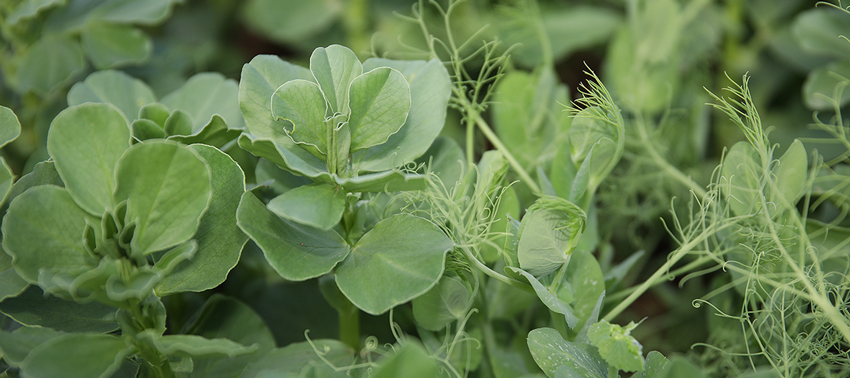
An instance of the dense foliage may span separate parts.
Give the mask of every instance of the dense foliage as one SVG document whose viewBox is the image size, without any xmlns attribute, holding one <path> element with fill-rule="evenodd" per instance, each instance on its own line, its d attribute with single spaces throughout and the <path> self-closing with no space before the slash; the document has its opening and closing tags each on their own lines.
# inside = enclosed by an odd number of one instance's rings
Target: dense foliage
<svg viewBox="0 0 850 378">
<path fill-rule="evenodd" d="M 850 97 L 850 6 L 802 1 L 621 0 L 564 2 L 539 0 L 340 1 L 14 0 L 0 2 L 0 233 L 0 362 L 3 377 L 630 377 L 844 377 L 850 374 L 850 141 L 845 115 Z"/>
</svg>

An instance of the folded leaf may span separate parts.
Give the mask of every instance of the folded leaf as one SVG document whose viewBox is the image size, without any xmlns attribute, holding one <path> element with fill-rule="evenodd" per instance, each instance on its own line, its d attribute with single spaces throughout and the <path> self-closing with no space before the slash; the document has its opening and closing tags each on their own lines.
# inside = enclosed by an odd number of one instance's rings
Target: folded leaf
<svg viewBox="0 0 850 378">
<path fill-rule="evenodd" d="M 289 121 L 293 126 L 286 130 L 297 144 L 305 144 L 315 147 L 321 155 L 328 155 L 328 137 L 330 131 L 325 122 L 327 106 L 319 86 L 312 82 L 304 80 L 292 80 L 280 86 L 274 93 L 271 100 L 271 111 L 275 119 Z"/>
<path fill-rule="evenodd" d="M 310 69 L 323 94 L 330 108 L 330 114 L 338 113 L 349 114 L 349 87 L 352 81 L 363 72 L 362 65 L 352 50 L 340 45 L 331 45 L 326 48 L 319 47 L 314 50 L 310 58 Z"/>
<path fill-rule="evenodd" d="M 386 142 L 390 136 L 398 131 L 406 121 L 410 106 L 410 91 L 408 83 L 402 74 L 394 69 L 386 67 L 381 67 L 360 75 L 352 81 L 350 89 L 350 102 L 351 112 L 349 120 L 349 125 L 351 132 L 351 151 L 354 152 Z"/>
</svg>

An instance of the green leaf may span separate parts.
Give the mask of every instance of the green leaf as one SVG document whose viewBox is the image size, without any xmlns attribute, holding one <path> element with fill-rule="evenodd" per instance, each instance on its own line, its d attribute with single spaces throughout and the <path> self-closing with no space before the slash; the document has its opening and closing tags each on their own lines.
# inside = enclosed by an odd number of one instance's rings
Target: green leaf
<svg viewBox="0 0 850 378">
<path fill-rule="evenodd" d="M 406 120 L 410 107 L 410 88 L 404 76 L 395 69 L 384 67 L 372 70 L 357 77 L 351 82 L 350 91 L 350 103 L 351 111 L 349 122 L 352 136 L 351 145 L 351 151 L 355 152 L 370 147 L 387 142 L 388 138 L 402 127 Z"/>
<path fill-rule="evenodd" d="M 670 366 L 670 361 L 659 352 L 655 351 L 652 351 L 647 354 L 645 361 L 645 369 L 641 372 L 634 374 L 632 378 L 660 378 L 665 376 Z"/>
<path fill-rule="evenodd" d="M 329 230 L 339 223 L 345 209 L 346 193 L 340 188 L 325 184 L 314 184 L 295 188 L 286 192 L 271 200 L 268 204 L 268 209 L 279 216 L 289 220 L 324 230 Z"/>
<path fill-rule="evenodd" d="M 290 44 L 302 42 L 313 35 L 328 29 L 343 11 L 345 7 L 340 6 L 332 0 L 316 0 L 312 1 L 290 0 L 249 0 L 242 9 L 244 18 L 247 25 L 251 28 L 276 41 Z"/>
<path fill-rule="evenodd" d="M 136 335 L 137 339 L 148 344 L 164 355 L 184 357 L 226 356 L 231 357 L 251 353 L 258 349 L 259 345 L 245 346 L 228 339 L 223 338 L 209 339 L 195 335 L 160 335 L 156 330 L 148 329 Z"/>
<path fill-rule="evenodd" d="M 443 276 L 437 285 L 424 294 L 412 300 L 414 318 L 419 325 L 428 330 L 437 331 L 444 328 L 448 324 L 465 316 L 467 311 L 472 304 L 472 292 L 457 276 Z"/>
<path fill-rule="evenodd" d="M 411 107 L 404 125 L 385 142 L 352 155 L 352 164 L 355 170 L 377 172 L 395 168 L 413 160 L 425 153 L 442 129 L 446 116 L 448 102 L 451 95 L 451 82 L 447 70 L 437 58 L 429 61 L 403 61 L 373 58 L 364 62 L 364 69 L 371 70 L 380 67 L 389 67 L 401 72 L 409 83 L 411 100 Z"/>
<path fill-rule="evenodd" d="M 139 119 L 132 122 L 131 127 L 131 131 L 134 138 L 140 141 L 144 141 L 150 139 L 165 139 L 167 135 L 163 127 L 148 119 Z"/>
<path fill-rule="evenodd" d="M 51 184 L 57 186 L 64 186 L 64 185 L 52 161 L 46 161 L 35 164 L 31 172 L 18 179 L 11 187 L 8 195 L 6 199 L 9 202 L 27 190 L 32 187 Z"/>
<path fill-rule="evenodd" d="M 67 101 L 70 106 L 78 105 L 88 102 L 110 103 L 116 106 L 129 121 L 139 119 L 140 111 L 144 106 L 155 102 L 156 98 L 151 88 L 141 80 L 132 77 L 120 71 L 106 70 L 92 73 L 83 81 L 73 85 L 67 95 Z"/>
<path fill-rule="evenodd" d="M 535 361 L 548 377 L 555 377 L 559 367 L 566 366 L 574 372 L 574 376 L 590 378 L 608 378 L 608 365 L 592 345 L 581 343 L 573 343 L 565 340 L 555 329 L 547 328 L 539 328 L 533 330 L 529 333 L 527 341 L 529 350 Z"/>
<path fill-rule="evenodd" d="M 30 19 L 45 11 L 57 6 L 63 5 L 68 0 L 24 0 L 17 4 L 8 14 L 5 22 L 11 26 L 15 26 L 20 21 Z"/>
<path fill-rule="evenodd" d="M 209 169 L 205 161 L 193 150 L 173 142 L 157 141 L 149 141 L 134 145 L 128 149 L 118 162 L 115 175 L 117 183 L 114 194 L 115 202 L 127 200 L 127 220 L 137 223 L 131 242 L 132 253 L 138 257 L 178 245 L 190 239 L 197 229 L 201 218 L 209 205 L 211 194 L 211 183 Z"/>
<path fill-rule="evenodd" d="M 804 50 L 810 53 L 830 56 L 843 59 L 850 56 L 850 44 L 839 36 L 850 36 L 850 16 L 840 10 L 828 7 L 822 7 L 801 12 L 794 21 L 792 29 L 800 44 Z"/>
<path fill-rule="evenodd" d="M 642 353 L 642 346 L 629 332 L 637 326 L 632 321 L 625 327 L 610 323 L 606 320 L 602 320 L 589 328 L 587 336 L 590 342 L 597 347 L 601 356 L 611 365 L 623 371 L 629 372 L 644 371 L 644 361 Z"/>
<path fill-rule="evenodd" d="M 18 93 L 25 93 L 34 90 L 43 94 L 47 94 L 85 69 L 84 55 L 79 43 L 69 37 L 62 37 L 50 35 L 45 35 L 30 46 L 22 55 L 15 77 Z"/>
<path fill-rule="evenodd" d="M 21 127 L 19 120 L 12 110 L 4 106 L 0 105 L 0 148 L 4 147 L 10 142 L 16 139 L 20 135 Z"/>
<path fill-rule="evenodd" d="M 673 356 L 667 365 L 667 368 L 655 377 L 662 378 L 691 377 L 692 378 L 705 378 L 706 376 L 704 369 L 687 359 L 687 357 L 681 356 Z"/>
<path fill-rule="evenodd" d="M 349 87 L 354 79 L 363 72 L 363 67 L 354 53 L 346 47 L 339 45 L 331 45 L 326 48 L 319 47 L 314 50 L 310 58 L 310 71 L 318 84 L 330 108 L 330 113 L 349 114 Z"/>
<path fill-rule="evenodd" d="M 447 137 L 438 137 L 427 151 L 421 157 L 416 160 L 416 164 L 428 164 L 428 170 L 436 174 L 449 191 L 459 181 L 463 167 L 464 156 L 463 152 L 455 140 Z"/>
<path fill-rule="evenodd" d="M 304 80 L 292 80 L 280 86 L 274 93 L 271 99 L 271 111 L 275 119 L 291 122 L 292 126 L 286 130 L 297 144 L 305 144 L 315 147 L 321 155 L 328 155 L 328 127 L 325 122 L 327 106 L 319 86 L 312 82 Z"/>
<path fill-rule="evenodd" d="M 337 340 L 313 340 L 309 342 L 292 343 L 283 348 L 274 349 L 261 359 L 247 366 L 240 377 L 245 378 L 284 377 L 300 377 L 302 372 L 309 371 L 314 373 L 316 377 L 326 377 L 333 376 L 334 370 L 322 360 L 317 352 L 322 353 L 323 359 L 339 367 L 350 366 L 354 361 L 355 351 L 345 344 Z M 346 372 L 339 372 L 344 376 Z"/>
<path fill-rule="evenodd" d="M 226 78 L 218 73 L 200 73 L 194 75 L 187 80 L 185 84 L 173 92 L 163 97 L 160 102 L 173 110 L 180 110 L 188 114 L 193 121 L 192 132 L 189 134 L 197 134 L 207 125 L 213 121 L 214 114 L 220 116 L 229 128 L 236 129 L 244 129 L 245 123 L 240 113 L 238 100 L 239 90 L 238 84 L 234 80 Z"/>
<path fill-rule="evenodd" d="M 846 86 L 850 84 L 850 65 L 847 61 L 839 60 L 822 67 L 817 68 L 809 73 L 803 86 L 803 95 L 806 106 L 812 110 L 833 110 L 836 104 L 832 101 L 837 101 L 837 106 L 842 107 L 850 103 L 850 91 L 846 90 Z M 836 89 L 839 89 L 838 85 L 844 85 L 840 98 L 834 98 Z"/>
<path fill-rule="evenodd" d="M 427 176 L 419 174 L 406 174 L 397 170 L 388 170 L 386 171 L 341 179 L 337 179 L 335 183 L 343 187 L 346 192 L 393 192 L 425 189 L 427 186 Z"/>
<path fill-rule="evenodd" d="M 118 324 L 116 320 L 116 308 L 95 302 L 83 304 L 65 300 L 45 294 L 36 287 L 31 287 L 15 298 L 7 298 L 0 303 L 0 312 L 20 323 L 27 326 L 37 326 L 46 327 L 65 332 L 82 332 L 105 333 L 118 329 Z"/>
<path fill-rule="evenodd" d="M 335 270 L 337 283 L 340 289 L 352 303 L 369 314 L 378 315 L 399 304 L 404 303 L 423 294 L 436 284 L 443 272 L 446 253 L 453 248 L 453 242 L 436 226 L 427 220 L 407 214 L 398 214 L 379 222 L 356 243 L 350 254 Z"/>
<path fill-rule="evenodd" d="M 211 181 L 211 198 L 208 209 L 204 214 L 193 238 L 198 242 L 198 250 L 193 259 L 182 263 L 161 280 L 155 288 L 157 295 L 162 296 L 173 293 L 189 291 L 202 291 L 214 288 L 223 282 L 240 257 L 242 249 L 248 238 L 238 227 L 236 221 L 237 208 L 242 195 L 245 191 L 245 180 L 241 167 L 226 154 L 213 147 L 202 145 L 193 145 L 188 147 L 195 151 L 209 166 Z"/>
<path fill-rule="evenodd" d="M 47 341 L 60 336 L 64 335 L 64 333 L 49 328 L 35 327 L 28 327 L 24 326 L 12 332 L 0 331 L 0 352 L 2 352 L 4 362 L 16 367 L 20 365 L 21 363 L 34 348 Z"/>
<path fill-rule="evenodd" d="M 589 319 L 593 311 L 599 297 L 606 289 L 604 277 L 600 267 L 595 257 L 588 251 L 576 251 L 571 257 L 565 276 L 570 284 L 571 295 L 574 299 L 572 303 L 573 312 L 580 321 L 583 322 Z M 561 290 L 566 289 L 562 285 Z"/>
<path fill-rule="evenodd" d="M 54 160 L 56 168 L 63 180 L 70 195 L 79 206 L 94 216 L 101 216 L 104 212 L 113 208 L 112 195 L 116 187 L 114 170 L 119 159 L 130 144 L 130 130 L 124 117 L 117 108 L 109 104 L 84 104 L 68 108 L 55 117 L 51 125 L 47 140 L 47 149 Z"/>
<path fill-rule="evenodd" d="M 390 356 L 378 361 L 378 366 L 374 371 L 372 377 L 377 378 L 412 377 L 413 378 L 430 378 L 439 376 L 436 364 L 434 360 L 417 341 L 409 340 L 395 350 L 397 352 Z"/>
<path fill-rule="evenodd" d="M 592 148 L 603 138 L 614 140 L 615 136 L 613 131 L 609 125 L 602 121 L 592 117 L 592 110 L 588 109 L 583 109 L 576 114 L 569 129 L 569 136 L 572 149 L 571 157 L 574 163 L 578 164 L 583 161 Z"/>
<path fill-rule="evenodd" d="M 573 308 L 562 300 L 554 293 L 553 293 L 536 278 L 531 274 L 521 269 L 513 267 L 507 267 L 507 269 L 525 278 L 532 287 L 543 304 L 553 312 L 564 315 L 567 324 L 571 329 L 576 327 L 579 321 L 574 312 Z"/>
<path fill-rule="evenodd" d="M 784 200 L 793 208 L 804 193 L 808 177 L 808 169 L 807 152 L 801 141 L 796 138 L 783 156 L 778 159 L 778 164 L 773 168 L 777 192 L 771 192 L 770 201 L 782 205 L 778 197 L 784 197 Z"/>
<path fill-rule="evenodd" d="M 536 201 L 528 210 L 521 223 L 519 231 L 519 243 L 517 247 L 517 254 L 521 268 L 538 277 L 547 275 L 555 271 L 568 261 L 570 255 L 576 247 L 584 228 L 586 216 L 582 210 L 573 204 L 558 197 L 544 196 Z"/>
<path fill-rule="evenodd" d="M 35 378 L 48 378 L 59 377 L 78 378 L 109 377 L 118 369 L 125 358 L 131 353 L 131 349 L 125 345 L 124 340 L 112 335 L 83 333 L 63 335 L 44 342 L 32 350 L 26 358 L 21 362 L 21 369 L 27 376 Z"/>
<path fill-rule="evenodd" d="M 99 69 L 103 69 L 132 64 L 140 64 L 149 58 L 153 49 L 153 44 L 149 37 L 136 27 L 120 24 L 90 20 L 83 26 L 81 37 L 82 45 L 95 67 Z"/>
<path fill-rule="evenodd" d="M 498 205 L 495 210 L 495 217 L 496 221 L 489 226 L 489 231 L 494 234 L 489 238 L 493 243 L 492 246 L 489 242 L 481 246 L 481 254 L 485 261 L 490 262 L 496 261 L 503 256 L 502 253 L 509 248 L 508 243 L 512 242 L 510 235 L 510 222 L 512 217 L 514 219 L 519 218 L 520 210 L 520 206 L 518 197 L 514 188 L 510 186 L 500 193 L 498 200 Z M 516 261 L 511 262 L 516 264 Z"/>
<path fill-rule="evenodd" d="M 254 155 L 271 161 L 280 167 L 303 176 L 309 177 L 315 179 L 322 177 L 327 181 L 331 181 L 325 162 L 314 156 L 305 150 L 297 146 L 289 137 L 285 135 L 282 128 L 280 132 L 287 141 L 281 143 L 266 139 L 256 139 L 252 135 L 243 133 L 238 140 L 239 146 Z"/>
<path fill-rule="evenodd" d="M 141 2 L 130 0 L 111 0 L 103 3 L 92 12 L 91 17 L 106 21 L 118 23 L 131 23 L 147 25 L 156 25 L 168 18 L 174 5 L 180 2 L 180 0 L 150 0 Z"/>
<path fill-rule="evenodd" d="M 756 201 L 761 188 L 759 181 L 761 170 L 760 158 L 754 148 L 747 141 L 742 141 L 735 144 L 726 155 L 721 170 L 721 188 L 728 199 L 729 206 L 735 215 L 742 215 L 749 214 L 752 209 L 761 205 Z"/>
<path fill-rule="evenodd" d="M 14 174 L 4 158 L 0 156 L 0 204 L 4 203 L 6 198 L 10 192 L 14 179 Z"/>
<path fill-rule="evenodd" d="M 12 264 L 12 257 L 0 249 L 0 301 L 1 301 L 7 298 L 16 296 L 23 292 L 29 285 L 29 283 L 20 277 L 15 271 Z M 1 307 L 3 302 L 0 302 Z"/>
<path fill-rule="evenodd" d="M 138 115 L 139 119 L 143 119 L 150 120 L 161 128 L 163 128 L 171 112 L 168 107 L 160 103 L 153 102 L 142 106 L 139 110 Z"/>
<path fill-rule="evenodd" d="M 282 60 L 276 56 L 268 55 L 259 55 L 243 66 L 239 86 L 239 93 L 238 97 L 240 109 L 244 118 L 247 130 L 256 138 L 265 139 L 276 142 L 281 144 L 281 139 L 289 140 L 290 139 L 283 131 L 285 127 L 290 128 L 285 121 L 277 121 L 270 112 L 272 96 L 279 87 L 288 81 L 299 79 L 313 81 L 312 74 L 308 69 L 291 64 Z"/>
<path fill-rule="evenodd" d="M 37 283 L 41 270 L 77 270 L 97 265 L 97 260 L 88 254 L 82 242 L 82 237 L 86 224 L 86 217 L 96 222 L 76 205 L 66 190 L 52 185 L 44 185 L 29 189 L 12 201 L 2 223 L 3 249 L 14 258 L 13 263 L 17 272 L 22 278 L 31 283 Z"/>
<path fill-rule="evenodd" d="M 242 196 L 237 213 L 237 224 L 262 250 L 268 262 L 283 278 L 294 281 L 301 281 L 328 273 L 334 266 L 349 254 L 350 247 L 335 231 L 324 231 L 293 223 L 280 218 L 269 210 L 250 192 L 246 192 Z"/>
<path fill-rule="evenodd" d="M 163 126 L 164 131 L 169 135 L 177 135 L 184 136 L 193 134 L 193 120 L 188 114 L 179 109 L 171 112 L 171 113 L 167 118 Z"/>
</svg>

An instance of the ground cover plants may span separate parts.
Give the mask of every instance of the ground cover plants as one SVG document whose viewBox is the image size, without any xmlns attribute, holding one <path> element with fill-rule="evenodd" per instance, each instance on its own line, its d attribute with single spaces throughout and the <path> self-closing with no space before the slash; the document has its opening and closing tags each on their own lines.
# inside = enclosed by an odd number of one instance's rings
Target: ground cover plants
<svg viewBox="0 0 850 378">
<path fill-rule="evenodd" d="M 850 232 L 847 224 L 850 141 L 845 117 L 850 68 L 850 10 L 839 3 L 640 0 L 593 2 L 416 0 L 396 9 L 390 1 L 268 1 L 228 2 L 21 0 L 0 4 L 0 145 L 1 149 L 0 360 L 4 377 L 728 377 L 843 377 L 850 374 Z M 222 32 L 243 37 L 196 44 L 193 36 Z M 286 46 L 272 53 L 239 50 L 258 41 Z"/>
</svg>

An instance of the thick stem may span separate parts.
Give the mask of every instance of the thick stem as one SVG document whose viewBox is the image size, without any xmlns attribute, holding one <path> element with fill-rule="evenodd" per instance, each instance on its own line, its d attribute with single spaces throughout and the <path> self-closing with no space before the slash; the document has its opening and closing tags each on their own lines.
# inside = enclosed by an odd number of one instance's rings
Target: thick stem
<svg viewBox="0 0 850 378">
<path fill-rule="evenodd" d="M 359 349 L 360 339 L 359 314 L 361 311 L 343 296 L 341 298 L 345 301 L 346 309 L 338 311 L 339 321 L 339 340 L 357 350 Z"/>
</svg>

